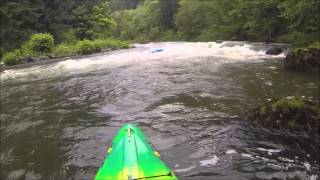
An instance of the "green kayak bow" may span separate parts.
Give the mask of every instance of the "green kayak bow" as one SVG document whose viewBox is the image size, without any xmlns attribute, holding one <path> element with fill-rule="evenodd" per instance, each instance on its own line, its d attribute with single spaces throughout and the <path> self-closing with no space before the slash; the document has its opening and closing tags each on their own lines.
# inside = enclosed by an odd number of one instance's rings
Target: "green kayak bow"
<svg viewBox="0 0 320 180">
<path fill-rule="evenodd" d="M 177 180 L 177 178 L 172 170 L 171 170 L 161 161 L 159 153 L 153 150 L 147 139 L 141 130 L 137 127 L 131 124 L 127 124 L 122 127 L 119 131 L 114 138 L 112 143 L 112 147 L 108 149 L 108 154 L 103 164 L 98 171 L 95 177 L 95 180 Z"/>
</svg>

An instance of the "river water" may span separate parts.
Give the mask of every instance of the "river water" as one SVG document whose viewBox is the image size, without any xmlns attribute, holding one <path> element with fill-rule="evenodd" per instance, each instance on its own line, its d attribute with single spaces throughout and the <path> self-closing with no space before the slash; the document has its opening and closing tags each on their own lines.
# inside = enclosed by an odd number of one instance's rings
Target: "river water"
<svg viewBox="0 0 320 180">
<path fill-rule="evenodd" d="M 143 130 L 168 166 L 172 168 L 181 179 L 237 179 L 306 179 L 314 180 L 319 179 L 319 147 L 314 139 L 302 134 L 298 135 L 286 132 L 272 131 L 257 127 L 250 126 L 243 118 L 247 112 L 274 97 L 293 95 L 301 95 L 315 99 L 319 98 L 318 80 L 316 76 L 285 71 L 282 67 L 283 54 L 276 56 L 266 55 L 264 50 L 268 45 L 239 42 L 207 43 L 161 43 L 135 44 L 136 48 L 111 52 L 103 54 L 16 69 L 7 70 L 1 74 L 1 179 L 93 179 L 117 130 L 125 123 L 132 123 L 137 125 Z"/>
</svg>

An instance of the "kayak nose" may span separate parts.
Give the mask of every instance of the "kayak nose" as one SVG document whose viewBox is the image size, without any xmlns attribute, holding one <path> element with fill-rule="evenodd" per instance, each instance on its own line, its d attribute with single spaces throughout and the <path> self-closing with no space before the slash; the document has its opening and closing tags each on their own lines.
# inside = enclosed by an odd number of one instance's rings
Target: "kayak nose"
<svg viewBox="0 0 320 180">
<path fill-rule="evenodd" d="M 172 180 L 176 180 L 177 178 L 174 174 L 174 172 L 168 168 L 160 158 L 160 154 L 154 150 L 142 131 L 136 126 L 132 124 L 127 124 L 122 127 L 116 135 L 113 140 L 111 149 L 108 154 L 102 166 L 97 173 L 94 180 L 106 180 L 113 179 L 117 180 L 130 179 L 153 179 Z"/>
</svg>

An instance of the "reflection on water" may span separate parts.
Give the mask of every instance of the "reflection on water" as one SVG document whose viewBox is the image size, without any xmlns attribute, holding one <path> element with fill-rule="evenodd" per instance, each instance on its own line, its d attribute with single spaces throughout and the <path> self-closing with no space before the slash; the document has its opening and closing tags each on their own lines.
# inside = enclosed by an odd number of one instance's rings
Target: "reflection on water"
<svg viewBox="0 0 320 180">
<path fill-rule="evenodd" d="M 103 55 L 89 57 L 77 60 L 69 60 L 7 71 L 1 74 L 1 179 L 74 179 L 92 179 L 104 158 L 106 151 L 119 127 L 125 123 L 133 123 L 142 128 L 168 165 L 183 179 L 315 179 L 319 178 L 318 145 L 314 140 L 306 136 L 300 136 L 282 132 L 273 132 L 251 127 L 241 118 L 249 110 L 273 97 L 291 95 L 301 95 L 312 98 L 318 99 L 318 80 L 315 76 L 284 71 L 281 67 L 282 56 L 268 56 L 263 51 L 265 45 L 259 45 L 231 42 L 219 43 L 154 43 L 139 45 L 135 49 L 117 51 Z M 162 52 L 152 53 L 155 48 L 163 48 Z"/>
</svg>

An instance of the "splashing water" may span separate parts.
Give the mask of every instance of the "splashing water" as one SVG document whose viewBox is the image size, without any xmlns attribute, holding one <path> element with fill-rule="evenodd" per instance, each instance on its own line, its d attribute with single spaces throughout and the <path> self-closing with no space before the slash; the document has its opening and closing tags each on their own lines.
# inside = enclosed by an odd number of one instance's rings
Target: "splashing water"
<svg viewBox="0 0 320 180">
<path fill-rule="evenodd" d="M 92 179 L 105 157 L 105 149 L 110 146 L 113 137 L 120 126 L 126 123 L 133 123 L 141 127 L 166 163 L 175 170 L 180 179 L 315 179 L 319 177 L 318 147 L 315 140 L 307 136 L 290 134 L 285 132 L 274 132 L 252 127 L 243 120 L 242 115 L 273 97 L 293 95 L 302 95 L 308 97 L 319 98 L 318 93 L 317 78 L 311 75 L 300 74 L 284 71 L 281 65 L 284 55 L 274 56 L 264 54 L 269 45 L 240 42 L 206 43 L 194 43 L 177 42 L 173 43 L 160 43 L 136 44 L 135 48 L 55 62 L 16 69 L 10 69 L 1 73 L 1 179 Z M 156 49 L 163 50 L 152 53 Z"/>
</svg>

